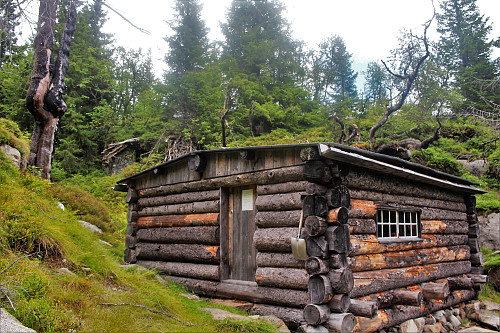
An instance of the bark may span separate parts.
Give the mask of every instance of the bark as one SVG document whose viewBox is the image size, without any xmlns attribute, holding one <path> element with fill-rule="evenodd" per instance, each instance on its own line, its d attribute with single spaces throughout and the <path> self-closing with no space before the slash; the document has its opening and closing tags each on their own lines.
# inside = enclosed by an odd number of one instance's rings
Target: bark
<svg viewBox="0 0 500 333">
<path fill-rule="evenodd" d="M 271 267 L 294 268 L 304 268 L 304 261 L 300 260 L 294 258 L 292 253 L 276 253 L 262 252 L 258 252 L 256 257 L 257 267 Z"/>
<path fill-rule="evenodd" d="M 467 234 L 469 230 L 469 226 L 467 222 L 463 220 L 421 220 L 422 229 L 422 233 L 425 234 Z"/>
<path fill-rule="evenodd" d="M 307 290 L 308 286 L 308 274 L 304 269 L 286 268 L 258 267 L 255 274 L 255 279 L 258 285 L 261 286 L 295 289 L 303 290 Z"/>
<path fill-rule="evenodd" d="M 255 315 L 268 316 L 273 315 L 281 319 L 292 329 L 297 328 L 300 324 L 304 322 L 302 309 L 291 308 L 289 307 L 284 307 L 272 306 L 260 304 L 256 304 L 251 308 L 249 312 Z"/>
<path fill-rule="evenodd" d="M 294 193 L 284 193 L 258 196 L 256 200 L 256 207 L 258 211 L 287 211 L 296 209 L 300 209 L 302 205 L 301 197 L 301 193 L 296 192 Z"/>
<path fill-rule="evenodd" d="M 291 237 L 297 237 L 297 228 L 268 228 L 266 229 L 257 229 L 254 234 L 254 240 L 255 246 L 258 251 L 267 252 L 291 252 Z"/>
<path fill-rule="evenodd" d="M 350 305 L 348 311 L 356 316 L 359 316 L 371 318 L 375 316 L 378 310 L 378 306 L 377 302 L 369 301 L 365 301 L 353 299 L 350 300 Z"/>
<path fill-rule="evenodd" d="M 220 195 L 219 190 L 213 190 L 209 191 L 203 191 L 191 192 L 176 194 L 153 197 L 138 198 L 139 207 L 159 206 L 164 205 L 178 204 L 196 202 L 203 201 L 207 201 L 218 200 Z"/>
<path fill-rule="evenodd" d="M 55 134 L 59 120 L 65 112 L 67 107 L 62 98 L 62 94 L 65 87 L 65 77 L 69 59 L 69 50 L 71 41 L 76 25 L 76 6 L 74 2 L 70 3 L 67 19 L 64 29 L 56 62 L 52 70 L 52 53 L 57 6 L 57 0 L 41 0 L 39 9 L 38 30 L 34 42 L 34 64 L 26 99 L 26 106 L 35 119 L 34 128 L 31 139 L 30 152 L 28 160 L 28 165 L 40 168 L 42 179 L 50 179 L 52 154 Z"/>
<path fill-rule="evenodd" d="M 347 225 L 339 225 L 337 226 L 328 227 L 326 234 L 326 240 L 328 241 L 328 245 L 329 251 L 333 252 L 337 254 L 349 253 L 351 247 L 349 229 Z"/>
<path fill-rule="evenodd" d="M 473 289 L 473 281 L 471 278 L 463 277 L 451 277 L 447 279 L 447 280 L 450 290 L 458 290 L 469 289 Z"/>
<path fill-rule="evenodd" d="M 290 227 L 296 227 L 299 225 L 301 210 L 292 210 L 288 211 L 281 211 L 257 212 L 255 217 L 256 225 L 260 228 Z"/>
<path fill-rule="evenodd" d="M 470 238 L 479 238 L 480 234 L 480 229 L 479 224 L 470 224 L 469 226 L 468 224 L 468 229 L 467 233 Z"/>
<path fill-rule="evenodd" d="M 401 289 L 397 289 L 399 290 L 395 290 L 392 292 L 393 298 L 393 305 L 398 305 L 421 306 L 423 300 L 423 296 L 422 292 L 418 291 L 407 290 Z"/>
<path fill-rule="evenodd" d="M 470 251 L 466 245 L 459 245 L 461 246 L 441 247 L 395 252 L 382 253 L 370 255 L 359 255 L 348 259 L 351 269 L 355 272 L 397 268 L 444 262 L 449 262 L 463 260 L 467 260 L 470 255 Z"/>
<path fill-rule="evenodd" d="M 184 285 L 188 290 L 192 292 L 203 296 L 212 297 L 218 297 L 217 292 L 220 282 L 197 279 L 183 277 L 173 276 L 167 276 L 168 280 Z"/>
<path fill-rule="evenodd" d="M 422 292 L 425 299 L 427 299 L 444 300 L 450 293 L 450 288 L 448 287 L 448 283 L 439 282 L 433 283 L 435 282 L 431 282 L 427 283 L 423 283 L 422 286 Z"/>
<path fill-rule="evenodd" d="M 219 264 L 219 246 L 211 246 L 196 244 L 161 244 L 139 243 L 136 245 L 137 255 L 137 259 L 148 260 L 175 261 L 210 264 Z"/>
<path fill-rule="evenodd" d="M 314 147 L 305 147 L 300 150 L 300 156 L 301 160 L 305 162 L 308 161 L 319 160 L 321 157 L 317 146 L 312 146 Z"/>
<path fill-rule="evenodd" d="M 178 204 L 165 205 L 152 207 L 145 207 L 139 210 L 139 216 L 148 216 L 171 215 L 198 214 L 205 213 L 218 213 L 220 210 L 220 200 L 214 200 L 212 201 L 206 201 Z"/>
<path fill-rule="evenodd" d="M 484 257 L 483 253 L 479 252 L 480 253 L 475 253 L 471 254 L 470 259 L 470 263 L 471 261 L 472 266 L 483 266 L 484 264 Z"/>
<path fill-rule="evenodd" d="M 459 262 L 441 263 L 428 265 L 376 271 L 360 272 L 354 273 L 355 284 L 352 292 L 351 297 L 358 297 L 362 296 L 409 286 L 459 274 L 464 274 L 470 271 L 471 265 L 469 261 L 457 261 Z"/>
<path fill-rule="evenodd" d="M 326 185 L 331 181 L 332 177 L 330 169 L 326 163 L 322 161 L 317 160 L 313 161 L 308 161 L 304 164 L 303 169 L 303 178 L 308 181 L 312 183 L 316 183 Z"/>
<path fill-rule="evenodd" d="M 310 303 L 317 304 L 323 304 L 327 303 L 331 300 L 333 296 L 333 292 L 331 283 L 327 275 L 315 275 L 310 277 L 308 281 L 308 285 L 309 299 Z"/>
<path fill-rule="evenodd" d="M 182 227 L 160 228 L 141 229 L 137 231 L 137 239 L 139 242 L 158 243 L 186 243 L 210 245 L 218 245 L 219 241 L 220 231 L 218 226 L 209 226 L 205 227 Z"/>
<path fill-rule="evenodd" d="M 293 182 L 288 182 L 273 184 L 266 184 L 257 186 L 257 193 L 259 196 L 262 195 L 279 194 L 295 192 L 304 192 L 309 183 L 306 181 L 291 181 Z"/>
<path fill-rule="evenodd" d="M 146 216 L 138 218 L 137 223 L 140 228 L 149 228 L 172 227 L 178 227 L 201 226 L 214 226 L 219 225 L 219 213 L 207 213 L 205 214 L 199 214 L 177 215 L 155 216 Z"/>
<path fill-rule="evenodd" d="M 377 227 L 376 223 L 374 219 L 360 219 L 350 218 L 348 221 L 349 228 L 349 232 L 352 234 L 375 234 L 377 231 Z"/>
<path fill-rule="evenodd" d="M 309 304 L 304 308 L 303 315 L 303 316 L 306 322 L 311 325 L 319 325 L 325 322 L 329 319 L 330 313 L 330 309 L 325 305 Z"/>
<path fill-rule="evenodd" d="M 331 208 L 346 207 L 350 207 L 351 200 L 350 193 L 349 189 L 345 186 L 344 185 L 340 185 L 330 189 L 328 189 L 326 194 L 327 202 L 328 206 Z"/>
<path fill-rule="evenodd" d="M 217 288 L 217 293 L 215 294 L 219 297 L 233 298 L 258 303 L 301 308 L 305 307 L 308 298 L 307 291 L 299 290 L 254 286 L 249 286 L 226 283 L 221 283 Z"/>
<path fill-rule="evenodd" d="M 352 251 L 354 255 L 375 254 L 390 252 L 395 252 L 429 248 L 462 245 L 467 244 L 468 240 L 467 235 L 437 235 L 422 235 L 422 241 L 416 242 L 386 243 L 380 243 L 375 235 L 351 235 Z"/>
<path fill-rule="evenodd" d="M 470 246 L 470 252 L 472 253 L 476 253 L 480 252 L 480 248 L 478 239 L 476 238 L 469 238 L 468 243 L 469 248 Z"/>
<path fill-rule="evenodd" d="M 155 261 L 144 261 L 140 260 L 136 263 L 147 268 L 156 270 L 165 274 L 205 280 L 210 280 L 219 281 L 219 266 L 217 265 L 196 264 L 190 263 L 173 262 Z"/>
<path fill-rule="evenodd" d="M 328 255 L 328 242 L 325 237 L 326 236 L 319 236 L 315 237 L 307 237 L 306 240 L 306 247 L 307 253 L 309 257 L 315 257 L 326 258 Z"/>
<path fill-rule="evenodd" d="M 149 188 L 139 190 L 139 195 L 143 197 L 160 196 L 178 193 L 212 190 L 218 189 L 221 187 L 234 186 L 234 184 L 238 184 L 240 186 L 258 184 L 272 184 L 293 181 L 298 181 L 303 180 L 302 175 L 302 166 L 292 166 L 290 167 L 286 167 L 260 171 L 250 173 L 240 174 L 188 182 L 165 185 Z"/>
<path fill-rule="evenodd" d="M 133 188 L 128 188 L 127 193 L 126 199 L 125 202 L 128 203 L 135 203 L 138 201 L 139 197 L 138 192 Z"/>
<path fill-rule="evenodd" d="M 347 255 L 345 254 L 331 254 L 329 259 L 329 264 L 330 268 L 336 269 L 339 268 L 343 268 L 348 266 L 348 262 Z"/>
<path fill-rule="evenodd" d="M 305 190 L 307 194 L 312 195 L 325 195 L 328 188 L 325 186 L 320 184 L 312 183 L 307 183 L 306 189 Z"/>
</svg>

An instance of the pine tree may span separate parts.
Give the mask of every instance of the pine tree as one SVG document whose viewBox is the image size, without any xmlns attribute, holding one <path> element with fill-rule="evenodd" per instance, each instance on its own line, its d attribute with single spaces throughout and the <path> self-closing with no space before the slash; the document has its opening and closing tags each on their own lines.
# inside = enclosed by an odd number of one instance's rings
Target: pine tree
<svg viewBox="0 0 500 333">
<path fill-rule="evenodd" d="M 439 45 L 440 58 L 447 69 L 451 71 L 459 88 L 470 104 L 485 107 L 481 97 L 492 98 L 498 98 L 498 92 L 482 92 L 482 83 L 495 79 L 497 69 L 491 59 L 493 41 L 488 41 L 488 34 L 492 30 L 487 18 L 480 14 L 475 0 L 447 0 L 441 3 L 442 14 L 438 16 L 438 31 L 441 35 Z"/>
<path fill-rule="evenodd" d="M 368 64 L 366 72 L 364 73 L 365 77 L 365 88 L 366 98 L 372 102 L 373 104 L 382 103 L 387 99 L 387 95 L 386 91 L 388 83 L 388 79 L 387 74 L 384 68 L 376 62 L 370 62 Z"/>
</svg>

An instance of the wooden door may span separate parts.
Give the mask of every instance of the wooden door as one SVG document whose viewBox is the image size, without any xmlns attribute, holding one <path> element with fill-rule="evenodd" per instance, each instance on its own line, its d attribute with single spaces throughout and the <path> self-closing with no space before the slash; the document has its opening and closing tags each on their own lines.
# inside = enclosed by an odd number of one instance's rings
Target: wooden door
<svg viewBox="0 0 500 333">
<path fill-rule="evenodd" d="M 253 236 L 255 229 L 255 186 L 245 186 L 243 187 L 228 188 L 221 191 L 221 278 L 224 280 L 247 281 L 255 281 L 256 261 L 256 252 L 253 241 Z"/>
</svg>

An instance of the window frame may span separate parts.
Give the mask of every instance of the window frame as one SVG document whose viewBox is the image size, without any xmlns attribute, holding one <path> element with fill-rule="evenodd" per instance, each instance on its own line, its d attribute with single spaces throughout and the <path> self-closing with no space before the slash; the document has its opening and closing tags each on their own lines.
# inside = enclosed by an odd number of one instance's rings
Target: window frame
<svg viewBox="0 0 500 333">
<path fill-rule="evenodd" d="M 378 206 L 375 218 L 376 226 L 376 236 L 378 241 L 382 243 L 385 242 L 403 242 L 422 241 L 422 232 L 421 215 L 422 209 L 400 208 L 392 206 Z M 406 236 L 400 236 L 400 216 L 405 213 L 412 213 L 416 214 L 417 221 L 416 222 L 416 235 Z M 395 224 L 397 236 L 388 236 L 384 237 L 381 235 L 379 235 L 379 226 L 385 224 Z M 387 211 L 396 213 L 396 219 L 395 223 L 385 223 L 382 221 L 380 221 L 380 212 Z M 413 223 L 405 223 L 403 222 L 405 226 L 409 225 L 413 225 Z"/>
</svg>

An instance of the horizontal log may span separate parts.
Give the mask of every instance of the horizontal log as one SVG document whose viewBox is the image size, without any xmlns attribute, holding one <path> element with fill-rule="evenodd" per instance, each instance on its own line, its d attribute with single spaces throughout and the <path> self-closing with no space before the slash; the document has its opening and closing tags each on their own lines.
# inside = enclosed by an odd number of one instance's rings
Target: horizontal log
<svg viewBox="0 0 500 333">
<path fill-rule="evenodd" d="M 152 260 L 171 261 L 186 262 L 210 264 L 219 264 L 219 246 L 211 246 L 196 244 L 164 244 L 142 243 L 137 243 L 136 245 L 137 259 L 142 260 Z"/>
<path fill-rule="evenodd" d="M 481 266 L 473 266 L 472 268 L 471 266 L 470 274 L 475 274 L 480 275 L 484 274 L 484 268 Z"/>
<path fill-rule="evenodd" d="M 301 210 L 291 210 L 289 211 L 258 211 L 256 214 L 255 219 L 257 227 L 262 228 L 290 227 L 298 227 L 300 219 L 301 214 Z"/>
<path fill-rule="evenodd" d="M 467 277 L 456 276 L 454 277 L 447 278 L 447 280 L 450 290 L 452 290 L 473 289 L 473 281 L 472 279 Z"/>
<path fill-rule="evenodd" d="M 263 195 L 278 194 L 296 192 L 305 192 L 307 187 L 310 183 L 306 181 L 291 181 L 293 182 L 288 182 L 272 184 L 266 184 L 258 185 L 256 189 L 257 193 L 259 196 Z"/>
<path fill-rule="evenodd" d="M 134 190 L 136 189 L 132 187 L 129 187 L 127 193 L 126 199 L 125 202 L 128 203 L 135 203 L 138 201 L 139 197 L 138 191 Z"/>
<path fill-rule="evenodd" d="M 350 299 L 350 305 L 348 311 L 356 316 L 359 316 L 371 318 L 375 316 L 376 315 L 378 310 L 378 306 L 377 302 L 370 301 L 366 301 L 354 299 Z"/>
<path fill-rule="evenodd" d="M 140 197 L 147 197 L 189 192 L 211 190 L 215 190 L 221 187 L 250 185 L 257 184 L 270 184 L 303 180 L 302 173 L 302 165 L 297 166 L 293 166 L 266 170 L 227 176 L 213 178 L 173 184 L 167 185 L 163 185 L 149 188 L 139 189 L 139 193 Z"/>
<path fill-rule="evenodd" d="M 183 285 L 190 291 L 199 295 L 210 297 L 218 297 L 217 290 L 221 282 L 182 277 L 176 276 L 166 276 L 167 279 L 173 282 Z"/>
<path fill-rule="evenodd" d="M 294 258 L 292 253 L 282 253 L 262 252 L 258 252 L 256 258 L 257 266 L 262 267 L 271 267 L 294 268 L 299 268 L 304 269 L 304 260 L 299 260 Z"/>
<path fill-rule="evenodd" d="M 378 317 L 383 318 L 383 322 L 381 328 L 383 329 L 394 326 L 413 318 L 422 317 L 439 310 L 449 308 L 458 304 L 466 302 L 475 298 L 477 294 L 473 291 L 467 290 L 462 290 L 451 293 L 449 297 L 444 301 L 431 301 L 424 303 L 427 305 L 421 307 L 396 306 L 393 308 L 379 310 Z"/>
<path fill-rule="evenodd" d="M 309 277 L 307 273 L 304 269 L 288 268 L 262 267 L 258 267 L 255 274 L 255 279 L 258 285 L 261 286 L 296 289 L 303 290 L 307 290 L 308 286 L 308 281 Z"/>
<path fill-rule="evenodd" d="M 307 303 L 308 298 L 308 294 L 306 291 L 300 290 L 276 288 L 257 286 L 249 286 L 227 283 L 221 283 L 217 288 L 217 296 L 220 297 L 232 298 L 249 301 L 251 302 L 300 308 L 304 308 Z"/>
<path fill-rule="evenodd" d="M 137 222 L 138 228 L 146 228 L 169 227 L 179 227 L 202 226 L 214 226 L 219 225 L 219 213 L 206 213 L 204 214 L 198 214 L 176 215 L 152 216 L 146 216 L 138 218 Z"/>
<path fill-rule="evenodd" d="M 424 298 L 426 299 L 443 300 L 448 296 L 450 292 L 449 288 L 448 283 L 439 282 L 435 283 L 433 282 L 429 282 L 431 283 L 423 283 L 421 288 L 422 288 Z"/>
<path fill-rule="evenodd" d="M 267 228 L 265 229 L 257 229 L 254 234 L 254 242 L 256 249 L 260 252 L 291 252 L 291 237 L 297 237 L 297 228 Z"/>
<path fill-rule="evenodd" d="M 314 275 L 309 278 L 308 282 L 309 302 L 313 304 L 324 304 L 329 302 L 332 298 L 333 292 L 330 280 L 328 276 L 323 274 L 319 275 Z"/>
<path fill-rule="evenodd" d="M 137 239 L 139 242 L 158 243 L 174 243 L 214 245 L 219 245 L 220 231 L 218 226 L 204 226 L 202 227 L 185 227 L 155 228 L 141 229 L 137 231 Z"/>
<path fill-rule="evenodd" d="M 445 209 L 450 210 L 464 212 L 466 211 L 466 206 L 464 202 L 430 199 L 419 197 L 403 195 L 395 195 L 381 192 L 376 189 L 372 191 L 361 190 L 355 189 L 351 189 L 351 198 L 354 199 L 369 200 L 383 203 L 396 204 L 418 207 L 425 207 Z"/>
<path fill-rule="evenodd" d="M 463 260 L 469 259 L 470 253 L 468 246 L 464 245 L 459 245 L 460 246 L 426 248 L 414 250 L 394 252 L 381 253 L 369 255 L 360 255 L 348 258 L 349 266 L 353 272 L 369 271 L 374 270 L 397 268 L 436 263 Z"/>
<path fill-rule="evenodd" d="M 308 274 L 313 275 L 322 274 L 326 274 L 329 270 L 329 265 L 328 261 L 322 259 L 317 257 L 310 257 L 305 263 L 305 269 Z"/>
<path fill-rule="evenodd" d="M 429 265 L 409 267 L 394 269 L 388 269 L 376 271 L 360 272 L 354 273 L 354 288 L 350 297 L 357 297 L 409 286 L 459 274 L 464 274 L 470 271 L 471 265 L 469 261 L 456 261 L 458 262 L 441 263 Z"/>
<path fill-rule="evenodd" d="M 274 306 L 259 304 L 255 304 L 248 312 L 253 315 L 268 316 L 272 315 L 277 317 L 283 320 L 290 329 L 295 329 L 299 326 L 304 322 L 303 315 L 303 310 L 295 308 Z"/>
<path fill-rule="evenodd" d="M 209 201 L 204 201 L 188 203 L 180 204 L 165 205 L 152 207 L 145 207 L 139 210 L 139 217 L 148 216 L 171 215 L 199 214 L 204 213 L 218 213 L 220 210 L 220 200 L 211 200 Z"/>
<path fill-rule="evenodd" d="M 329 210 L 328 215 L 326 219 L 327 223 L 334 224 L 345 224 L 348 222 L 349 214 L 349 210 L 345 207 L 340 207 Z"/>
<path fill-rule="evenodd" d="M 371 254 L 390 252 L 394 252 L 411 250 L 427 248 L 448 246 L 463 245 L 467 244 L 468 240 L 467 235 L 422 235 L 422 241 L 414 242 L 416 241 L 401 242 L 381 243 L 375 235 L 351 235 L 352 252 L 356 255 Z"/>
<path fill-rule="evenodd" d="M 421 220 L 422 230 L 422 234 L 468 234 L 469 226 L 467 222 L 463 220 Z"/>
<path fill-rule="evenodd" d="M 327 304 L 332 312 L 337 313 L 343 313 L 348 312 L 348 311 L 350 304 L 350 298 L 348 294 L 334 294 L 332 298 Z"/>
<path fill-rule="evenodd" d="M 304 307 L 303 315 L 304 319 L 308 324 L 313 325 L 319 325 L 325 322 L 329 319 L 330 313 L 330 309 L 325 305 L 311 304 L 307 304 L 305 308 Z"/>
<path fill-rule="evenodd" d="M 483 284 L 488 282 L 488 275 L 476 274 L 472 274 L 470 273 L 466 275 L 470 278 L 471 278 L 474 283 L 479 283 Z"/>
<path fill-rule="evenodd" d="M 194 202 L 207 201 L 211 201 L 218 200 L 220 196 L 220 190 L 211 190 L 209 191 L 202 191 L 181 193 L 152 197 L 138 198 L 138 206 L 142 208 L 146 207 L 186 203 Z"/>
<path fill-rule="evenodd" d="M 286 211 L 298 209 L 302 208 L 301 193 L 297 192 L 292 193 L 284 193 L 265 195 L 258 196 L 256 200 L 256 207 L 258 211 Z"/>
<path fill-rule="evenodd" d="M 329 260 L 329 264 L 330 268 L 334 269 L 343 268 L 348 266 L 348 262 L 347 255 L 345 254 L 331 254 L 328 260 Z"/>
<path fill-rule="evenodd" d="M 396 305 L 422 306 L 421 305 L 423 301 L 423 293 L 420 291 L 400 289 L 399 289 L 392 291 L 392 305 Z"/>
<path fill-rule="evenodd" d="M 345 178 L 344 182 L 351 190 L 355 189 L 371 191 L 377 191 L 383 193 L 389 193 L 393 195 L 404 195 L 410 197 L 414 197 L 456 202 L 463 203 L 464 199 L 462 194 L 448 190 L 441 189 L 431 185 L 420 183 L 416 186 L 414 181 L 388 175 L 383 175 L 378 173 L 374 173 L 364 169 L 354 168 L 350 168 L 350 172 Z"/>
<path fill-rule="evenodd" d="M 171 275 L 180 276 L 198 279 L 207 280 L 211 280 L 218 281 L 220 277 L 219 276 L 219 266 L 217 265 L 196 264 L 190 263 L 173 262 L 153 261 L 148 261 L 138 260 L 137 264 L 149 269 L 153 269 L 166 274 Z"/>
<path fill-rule="evenodd" d="M 377 225 L 375 220 L 373 219 L 365 219 L 353 218 L 349 218 L 348 220 L 349 230 L 351 234 L 375 234 L 377 231 Z"/>
<path fill-rule="evenodd" d="M 330 315 L 329 319 L 322 325 L 327 328 L 329 332 L 347 333 L 351 333 L 354 329 L 356 327 L 357 321 L 356 317 L 350 313 L 335 313 Z"/>
</svg>

